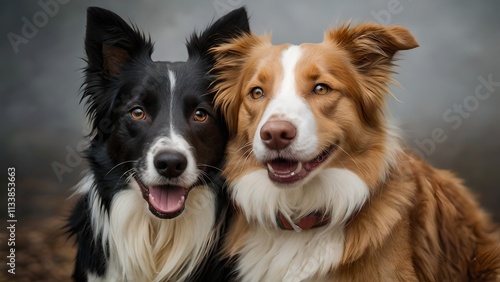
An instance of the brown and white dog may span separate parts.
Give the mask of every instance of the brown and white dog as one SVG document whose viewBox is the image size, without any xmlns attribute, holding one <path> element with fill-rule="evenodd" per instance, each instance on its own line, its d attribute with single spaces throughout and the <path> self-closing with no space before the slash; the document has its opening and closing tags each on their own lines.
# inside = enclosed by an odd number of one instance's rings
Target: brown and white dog
<svg viewBox="0 0 500 282">
<path fill-rule="evenodd" d="M 419 45 L 407 29 L 397 26 L 386 27 L 373 24 L 344 25 L 326 32 L 323 42 L 318 44 L 284 45 L 272 46 L 270 36 L 245 35 L 212 50 L 216 57 L 216 104 L 225 116 L 232 135 L 228 148 L 228 158 L 224 173 L 229 182 L 229 192 L 235 204 L 237 212 L 226 238 L 225 254 L 235 260 L 238 278 L 244 281 L 489 281 L 500 279 L 500 246 L 496 227 L 479 207 L 470 193 L 452 173 L 433 168 L 406 150 L 387 121 L 383 113 L 396 51 L 415 48 Z"/>
</svg>

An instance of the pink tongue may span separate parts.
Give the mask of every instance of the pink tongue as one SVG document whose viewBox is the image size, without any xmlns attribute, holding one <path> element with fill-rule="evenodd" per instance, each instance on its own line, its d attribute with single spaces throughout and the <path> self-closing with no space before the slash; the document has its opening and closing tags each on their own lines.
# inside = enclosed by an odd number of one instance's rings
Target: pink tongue
<svg viewBox="0 0 500 282">
<path fill-rule="evenodd" d="M 271 166 L 275 173 L 280 174 L 288 174 L 295 171 L 300 163 L 297 161 L 292 161 L 277 159 L 279 160 L 274 160 L 269 162 L 270 167 Z"/>
<path fill-rule="evenodd" d="M 184 188 L 179 186 L 149 186 L 149 203 L 158 211 L 162 213 L 172 213 L 177 212 L 182 209 L 185 203 L 186 192 Z"/>
</svg>

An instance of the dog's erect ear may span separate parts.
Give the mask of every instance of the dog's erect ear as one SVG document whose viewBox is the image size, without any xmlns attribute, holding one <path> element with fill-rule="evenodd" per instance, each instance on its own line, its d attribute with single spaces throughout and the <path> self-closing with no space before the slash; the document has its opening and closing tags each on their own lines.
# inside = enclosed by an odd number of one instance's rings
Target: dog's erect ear
<svg viewBox="0 0 500 282">
<path fill-rule="evenodd" d="M 351 55 L 352 61 L 361 73 L 368 74 L 372 71 L 381 67 L 386 68 L 392 66 L 393 57 L 397 51 L 412 49 L 418 47 L 418 44 L 413 36 L 406 28 L 399 26 L 383 26 L 371 23 L 354 26 L 344 25 L 336 29 L 329 30 L 325 36 L 325 41 L 332 41 L 347 51 Z"/>
<path fill-rule="evenodd" d="M 138 58 L 150 60 L 153 47 L 152 43 L 148 40 L 136 29 L 131 27 L 121 18 L 113 12 L 101 8 L 91 7 L 87 11 L 87 24 L 85 42 L 85 49 L 87 57 L 87 65 L 84 70 L 85 78 L 83 93 L 81 100 L 87 99 L 86 103 L 87 107 L 87 115 L 93 124 L 91 134 L 95 133 L 99 131 L 99 124 L 102 120 L 111 116 L 111 110 L 118 94 L 116 87 L 112 90 L 108 89 L 108 84 L 115 78 L 119 76 L 124 65 L 130 63 L 134 59 Z M 110 133 L 102 131 L 105 137 Z"/>
<path fill-rule="evenodd" d="M 397 52 L 401 50 L 406 50 L 418 47 L 418 44 L 412 35 L 406 28 L 398 26 L 384 26 L 369 23 L 355 26 L 343 25 L 338 28 L 327 31 L 324 41 L 332 43 L 345 51 L 348 55 L 350 61 L 360 76 L 356 81 L 362 88 L 356 95 L 359 100 L 360 111 L 364 119 L 368 124 L 375 125 L 380 124 L 382 115 L 382 109 L 389 84 L 392 80 L 391 76 L 394 63 L 394 57 Z"/>
<path fill-rule="evenodd" d="M 191 36 L 186 45 L 187 45 L 188 53 L 190 58 L 200 56 L 212 61 L 213 57 L 209 53 L 210 49 L 241 35 L 250 33 L 249 21 L 245 7 L 241 7 L 232 11 L 220 18 L 209 26 L 199 35 L 195 33 Z"/>
<path fill-rule="evenodd" d="M 232 88 L 239 82 L 236 81 L 239 66 L 236 68 L 231 67 L 229 62 L 219 62 L 217 68 L 215 65 L 215 58 L 220 56 L 226 48 L 231 49 L 233 45 L 227 42 L 235 41 L 239 38 L 251 35 L 247 13 L 245 8 L 241 7 L 230 12 L 213 23 L 203 32 L 199 35 L 193 34 L 187 43 L 189 59 L 201 59 L 207 62 L 207 73 L 214 67 L 210 74 L 216 76 L 220 75 L 218 82 L 227 81 L 226 85 L 216 83 L 213 89 L 207 94 L 212 95 L 216 93 L 223 92 L 215 102 L 217 109 L 221 109 L 224 116 L 229 127 L 235 129 L 237 121 L 237 112 L 236 103 L 229 102 L 238 99 L 239 93 L 230 91 L 227 87 Z M 235 64 L 239 61 L 236 57 L 238 52 L 236 50 L 231 64 Z M 226 91 L 218 90 L 221 88 L 227 89 Z M 215 49 L 220 47 L 220 53 Z M 231 82 L 228 81 L 228 77 L 231 77 Z"/>
<path fill-rule="evenodd" d="M 87 71 L 91 73 L 99 73 L 106 77 L 112 77 L 118 75 L 122 66 L 136 56 L 143 55 L 150 56 L 153 50 L 153 46 L 149 39 L 146 39 L 142 33 L 128 25 L 121 17 L 110 11 L 96 7 L 89 7 L 87 11 L 87 24 L 85 42 L 85 48 L 87 56 L 87 62 L 88 64 Z"/>
</svg>

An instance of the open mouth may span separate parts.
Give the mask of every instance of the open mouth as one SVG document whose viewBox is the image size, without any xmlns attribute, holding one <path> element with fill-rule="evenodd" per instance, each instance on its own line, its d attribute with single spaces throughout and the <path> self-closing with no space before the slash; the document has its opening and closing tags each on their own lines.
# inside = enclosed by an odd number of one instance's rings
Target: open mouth
<svg viewBox="0 0 500 282">
<path fill-rule="evenodd" d="M 302 162 L 297 160 L 293 160 L 289 159 L 279 158 L 271 160 L 266 163 L 268 170 L 268 175 L 271 180 L 278 183 L 283 184 L 292 184 L 305 178 L 313 171 L 328 159 L 331 154 L 335 151 L 337 147 L 336 145 L 332 145 L 317 156 L 311 160 L 307 162 Z"/>
<path fill-rule="evenodd" d="M 163 219 L 171 219 L 180 215 L 185 210 L 185 204 L 190 188 L 173 185 L 156 185 L 146 186 L 136 175 L 135 178 L 141 189 L 144 198 L 148 203 L 150 211 L 156 216 Z"/>
</svg>

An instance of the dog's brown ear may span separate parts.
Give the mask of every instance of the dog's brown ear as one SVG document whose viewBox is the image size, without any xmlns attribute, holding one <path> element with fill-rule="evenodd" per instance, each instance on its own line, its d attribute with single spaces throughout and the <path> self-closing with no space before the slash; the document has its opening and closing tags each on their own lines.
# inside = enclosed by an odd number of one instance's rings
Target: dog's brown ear
<svg viewBox="0 0 500 282">
<path fill-rule="evenodd" d="M 411 49 L 419 46 L 413 36 L 406 28 L 398 26 L 384 26 L 369 23 L 353 26 L 347 24 L 326 32 L 324 41 L 335 45 L 346 52 L 349 60 L 360 75 L 357 79 L 357 84 L 363 89 L 352 95 L 357 96 L 359 103 L 360 111 L 365 121 L 371 125 L 375 125 L 380 124 L 382 115 L 381 113 L 385 97 L 388 91 L 388 85 L 392 80 L 391 76 L 394 63 L 394 56 L 397 51 Z"/>
<path fill-rule="evenodd" d="M 215 93 L 214 103 L 216 110 L 220 110 L 227 123 L 231 135 L 235 135 L 237 131 L 239 108 L 245 93 L 241 93 L 242 89 L 243 72 L 245 65 L 245 61 L 253 48 L 264 44 L 270 40 L 266 40 L 267 37 L 260 37 L 250 33 L 247 33 L 224 44 L 218 46 L 211 49 L 210 52 L 216 59 L 215 65 L 211 72 L 215 77 L 212 88 Z"/>
<path fill-rule="evenodd" d="M 369 23 L 353 26 L 348 24 L 340 26 L 339 28 L 330 30 L 325 34 L 325 40 L 333 41 L 339 46 L 347 51 L 351 56 L 353 63 L 361 73 L 368 74 L 372 71 L 381 67 L 388 71 L 388 67 L 392 66 L 393 57 L 397 51 L 412 49 L 418 47 L 418 43 L 410 32 L 406 28 L 399 26 L 383 26 L 376 24 Z"/>
</svg>

